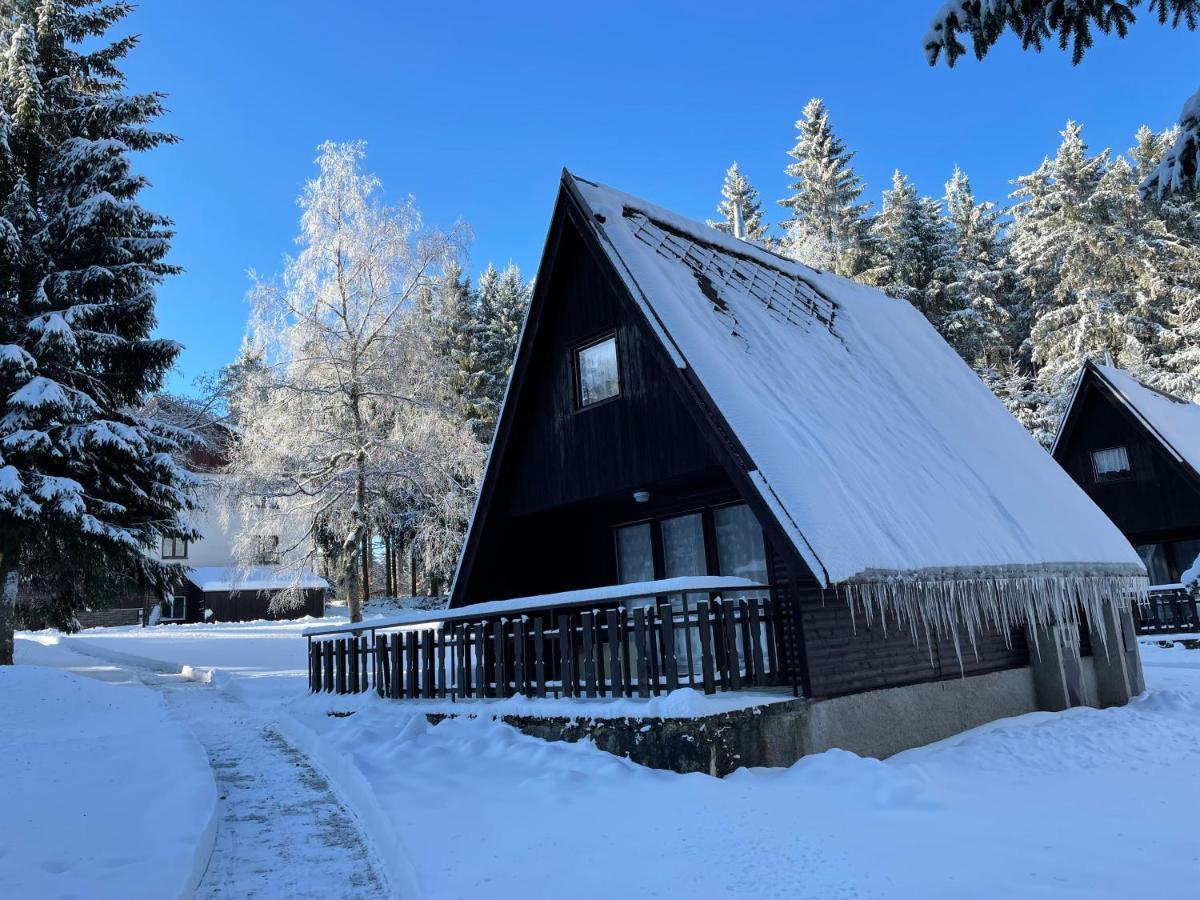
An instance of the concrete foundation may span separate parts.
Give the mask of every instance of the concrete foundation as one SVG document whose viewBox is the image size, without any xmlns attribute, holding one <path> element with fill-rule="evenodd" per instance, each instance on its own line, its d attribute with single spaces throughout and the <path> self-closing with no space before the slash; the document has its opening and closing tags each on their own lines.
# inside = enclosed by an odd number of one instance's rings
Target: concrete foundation
<svg viewBox="0 0 1200 900">
<path fill-rule="evenodd" d="M 508 715 L 502 720 L 525 733 L 543 739 L 573 742 L 588 738 L 602 749 L 650 767 L 723 776 L 743 766 L 789 766 L 802 756 L 837 747 L 866 756 L 881 757 L 935 741 L 999 718 L 1021 714 L 1038 709 L 1033 677 L 1029 667 L 967 678 L 873 691 L 824 700 L 790 699 L 732 712 L 697 718 L 629 718 L 599 719 Z M 431 722 L 443 718 L 444 714 L 429 714 Z"/>
</svg>

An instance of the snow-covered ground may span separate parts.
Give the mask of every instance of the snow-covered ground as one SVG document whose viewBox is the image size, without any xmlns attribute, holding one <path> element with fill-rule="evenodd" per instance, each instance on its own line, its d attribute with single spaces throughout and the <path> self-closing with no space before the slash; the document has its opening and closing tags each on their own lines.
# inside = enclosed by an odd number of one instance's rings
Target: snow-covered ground
<svg viewBox="0 0 1200 900">
<path fill-rule="evenodd" d="M 207 757 L 191 733 L 170 715 L 162 697 L 143 686 L 123 670 L 75 654 L 62 647 L 23 640 L 17 644 L 19 666 L 0 667 L 0 751 L 4 780 L 3 798 L 0 802 L 0 896 L 29 899 L 74 897 L 153 900 L 189 895 L 208 861 L 216 827 L 217 794 Z"/>
<path fill-rule="evenodd" d="M 789 769 L 740 771 L 723 780 L 647 770 L 582 744 L 544 743 L 488 719 L 459 719 L 432 726 L 408 705 L 371 697 L 306 696 L 302 623 L 99 629 L 61 639 L 62 646 L 157 659 L 178 666 L 216 667 L 231 673 L 197 689 L 222 698 L 230 720 L 271 731 L 312 760 L 369 833 L 393 890 L 402 897 L 549 896 L 608 897 L 617 891 L 655 897 L 1194 897 L 1200 878 L 1200 651 L 1143 643 L 1149 693 L 1123 709 L 1029 715 L 1000 722 L 880 762 L 836 750 L 803 760 Z M 381 896 L 370 881 L 353 896 Z M 294 765 L 281 757 L 259 768 Z"/>
</svg>

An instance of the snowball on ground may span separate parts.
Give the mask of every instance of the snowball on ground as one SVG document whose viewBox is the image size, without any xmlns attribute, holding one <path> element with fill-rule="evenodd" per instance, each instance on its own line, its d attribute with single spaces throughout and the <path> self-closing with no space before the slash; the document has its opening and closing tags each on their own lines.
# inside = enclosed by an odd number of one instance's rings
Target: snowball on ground
<svg viewBox="0 0 1200 900">
<path fill-rule="evenodd" d="M 0 836 L 0 893 L 13 898 L 81 897 L 132 900 L 180 896 L 195 883 L 207 860 L 216 808 L 216 790 L 206 756 L 192 735 L 169 715 L 160 696 L 137 683 L 113 684 L 37 665 L 67 650 L 18 639 L 18 666 L 0 667 L 0 758 L 4 760 L 5 784 Z M 78 657 L 80 666 L 93 667 L 97 662 Z"/>
</svg>

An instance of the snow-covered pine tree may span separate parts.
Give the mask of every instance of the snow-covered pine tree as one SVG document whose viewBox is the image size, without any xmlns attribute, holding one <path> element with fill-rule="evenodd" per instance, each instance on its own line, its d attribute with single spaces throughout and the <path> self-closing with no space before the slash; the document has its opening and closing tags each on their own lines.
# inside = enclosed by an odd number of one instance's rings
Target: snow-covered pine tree
<svg viewBox="0 0 1200 900">
<path fill-rule="evenodd" d="M 362 171 L 363 144 L 323 144 L 319 151 L 318 176 L 306 185 L 301 197 L 301 252 L 289 261 L 281 281 L 258 281 L 252 292 L 251 344 L 263 348 L 266 365 L 257 384 L 242 397 L 251 407 L 237 411 L 243 428 L 229 470 L 227 499 L 246 525 L 236 541 L 240 555 L 249 560 L 260 538 L 281 537 L 281 561 L 298 574 L 322 556 L 345 589 L 352 621 L 361 619 L 370 530 L 402 508 L 409 517 L 408 534 L 424 527 L 429 546 L 454 547 L 459 541 L 483 454 L 446 391 L 448 372 L 445 357 L 436 351 L 431 319 L 422 308 L 426 289 L 454 256 L 456 237 L 425 227 L 412 199 L 396 207 L 380 203 L 378 179 Z M 291 590 L 276 599 L 284 604 L 296 596 Z M 436 541 L 432 533 L 454 531 Z"/>
<path fill-rule="evenodd" d="M 1023 197 L 1017 207 L 1013 231 L 1013 257 L 1032 298 L 1031 356 L 1042 387 L 1058 402 L 1064 400 L 1082 363 L 1110 353 L 1118 364 L 1151 383 L 1160 381 L 1161 361 L 1170 341 L 1168 323 L 1172 292 L 1159 273 L 1170 265 L 1167 233 L 1138 200 L 1134 171 L 1122 157 L 1114 161 L 1107 150 L 1090 157 L 1079 126 L 1069 121 L 1054 161 L 1030 178 L 1022 181 L 1022 191 L 1034 185 L 1038 194 Z"/>
<path fill-rule="evenodd" d="M 1039 383 L 1036 377 L 1012 362 L 1007 361 L 981 371 L 983 380 L 1019 423 L 1045 448 L 1049 449 L 1053 444 L 1062 410 L 1062 400 L 1051 396 Z"/>
<path fill-rule="evenodd" d="M 176 342 L 154 339 L 156 286 L 176 269 L 165 261 L 171 238 L 170 221 L 137 203 L 146 180 L 132 171 L 129 154 L 174 140 L 147 127 L 163 111 L 161 95 L 126 93 L 119 63 L 136 44 L 134 36 L 104 43 L 106 31 L 129 12 L 128 4 L 80 0 L 0 1 L 0 276 L 0 582 L 6 586 L 0 605 L 0 664 L 11 663 L 15 573 L 35 547 L 71 550 L 110 570 L 122 567 L 161 585 L 170 575 L 142 552 L 166 537 L 195 538 L 178 514 L 192 505 L 190 477 L 172 460 L 179 432 L 134 412 L 161 384 L 180 349 Z"/>
<path fill-rule="evenodd" d="M 725 173 L 721 194 L 722 199 L 717 208 L 720 219 L 707 221 L 708 226 L 729 234 L 734 234 L 735 208 L 739 208 L 742 222 L 743 237 L 752 241 L 761 242 L 767 238 L 768 227 L 763 218 L 763 210 L 758 191 L 741 172 L 736 160 Z"/>
<path fill-rule="evenodd" d="M 1156 386 L 1169 392 L 1200 401 L 1200 196 L 1192 194 L 1165 193 L 1160 195 L 1143 196 L 1143 208 L 1139 211 L 1152 229 L 1159 229 L 1159 247 L 1161 254 L 1155 270 L 1164 290 L 1172 295 L 1167 303 L 1171 333 L 1168 349 L 1162 361 L 1163 371 Z M 1135 135 L 1135 145 L 1127 152 L 1134 163 L 1134 178 L 1140 184 L 1156 169 L 1163 155 L 1177 140 L 1177 128 L 1157 133 L 1143 125 Z"/>
<path fill-rule="evenodd" d="M 451 261 L 434 289 L 434 322 L 436 350 L 449 361 L 448 385 L 461 404 L 463 417 L 474 433 L 480 427 L 479 423 L 489 415 L 485 390 L 485 374 L 480 351 L 481 329 L 478 294 L 471 289 L 469 278 L 458 261 Z"/>
<path fill-rule="evenodd" d="M 894 173 L 892 188 L 883 192 L 882 211 L 871 221 L 876 255 L 875 265 L 863 277 L 894 297 L 908 301 L 919 310 L 941 331 L 948 310 L 949 286 L 957 281 L 957 262 L 949 227 L 942 215 L 938 201 L 920 195 L 911 181 L 898 170 Z"/>
<path fill-rule="evenodd" d="M 500 273 L 490 264 L 479 280 L 478 293 L 479 327 L 478 351 L 482 378 L 481 416 L 475 424 L 476 436 L 486 444 L 490 444 L 511 372 L 521 328 L 529 306 L 531 286 L 522 282 L 519 268 L 511 263 Z"/>
<path fill-rule="evenodd" d="M 1007 248 L 1001 222 L 1002 210 L 992 203 L 976 201 L 967 175 L 957 166 L 945 187 L 944 199 L 952 243 L 955 249 L 955 280 L 947 286 L 947 311 L 941 320 L 940 331 L 961 356 L 979 372 L 1001 365 L 1011 355 L 1009 343 L 1011 317 L 1007 308 L 1015 280 L 1007 259 Z"/>
<path fill-rule="evenodd" d="M 790 211 L 790 218 L 783 223 L 784 235 L 782 249 L 785 254 L 804 263 L 851 277 L 865 270 L 870 256 L 870 230 L 866 214 L 870 204 L 858 202 L 865 188 L 851 166 L 853 155 L 833 131 L 827 108 L 820 98 L 809 100 L 796 124 L 798 134 L 796 144 L 788 153 L 795 161 L 784 170 L 792 180 L 792 195 L 778 202 Z"/>
</svg>

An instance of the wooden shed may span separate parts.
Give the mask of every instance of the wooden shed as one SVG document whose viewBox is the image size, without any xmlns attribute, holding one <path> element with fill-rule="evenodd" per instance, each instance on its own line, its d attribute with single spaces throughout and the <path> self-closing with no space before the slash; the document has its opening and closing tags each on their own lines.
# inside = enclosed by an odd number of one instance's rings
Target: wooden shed
<svg viewBox="0 0 1200 900">
<path fill-rule="evenodd" d="M 203 566 L 189 568 L 186 572 L 186 580 L 175 607 L 183 616 L 172 620 L 186 622 L 223 621 L 229 622 L 302 618 L 306 616 L 323 617 L 329 589 L 326 581 L 318 576 L 307 573 L 300 575 L 271 566 L 254 566 L 244 570 L 234 566 Z M 279 594 L 289 590 L 298 592 L 300 603 L 282 608 L 273 608 L 273 602 Z"/>
</svg>

